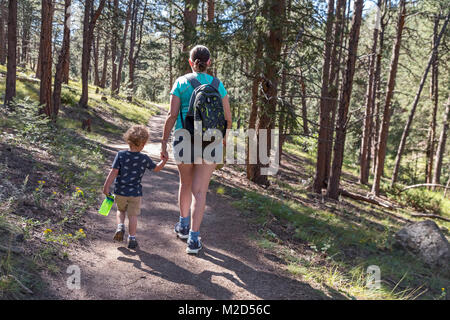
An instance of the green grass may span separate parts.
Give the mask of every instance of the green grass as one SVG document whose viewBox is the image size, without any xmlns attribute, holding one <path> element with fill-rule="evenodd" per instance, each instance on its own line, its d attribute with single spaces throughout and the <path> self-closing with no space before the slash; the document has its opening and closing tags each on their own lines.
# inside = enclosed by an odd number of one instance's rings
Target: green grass
<svg viewBox="0 0 450 320">
<path fill-rule="evenodd" d="M 267 194 L 262 194 L 241 189 L 234 189 L 235 199 L 233 205 L 241 211 L 254 223 L 260 226 L 259 231 L 255 238 L 256 243 L 262 248 L 276 255 L 287 263 L 286 270 L 295 276 L 299 276 L 331 288 L 351 299 L 435 299 L 442 298 L 442 288 L 447 288 L 449 281 L 448 276 L 431 269 L 410 255 L 394 246 L 393 235 L 401 226 L 378 208 L 369 208 L 364 204 L 352 202 L 352 208 L 338 203 L 330 204 L 327 211 L 311 207 L 300 200 L 292 200 L 289 196 L 279 199 Z M 282 240 L 282 236 L 272 226 L 273 220 L 291 230 L 294 237 L 308 249 L 307 254 L 290 249 L 288 242 Z M 371 265 L 380 266 L 382 282 L 379 290 L 371 290 L 366 287 L 366 268 Z M 278 187 L 296 196 L 303 195 L 307 192 L 304 187 L 281 183 Z M 225 187 L 219 185 L 218 190 Z"/>
<path fill-rule="evenodd" d="M 137 99 L 130 103 L 122 95 L 111 97 L 105 92 L 95 93 L 95 87 L 90 87 L 88 108 L 80 108 L 77 103 L 81 93 L 80 83 L 72 81 L 62 88 L 62 106 L 56 122 L 52 123 L 43 116 L 38 115 L 39 82 L 29 78 L 32 72 L 26 71 L 18 73 L 16 102 L 20 105 L 12 112 L 0 109 L 0 130 L 9 133 L 0 135 L 0 146 L 8 146 L 14 152 L 1 154 L 7 156 L 0 166 L 0 245 L 9 246 L 10 239 L 21 233 L 26 241 L 31 241 L 35 238 L 40 238 L 40 245 L 32 250 L 32 255 L 15 254 L 0 252 L 0 299 L 18 299 L 27 297 L 17 280 L 34 291 L 43 289 L 38 273 L 43 270 L 53 274 L 60 273 L 59 260 L 68 258 L 67 247 L 89 236 L 83 228 L 83 218 L 89 208 L 97 207 L 101 198 L 101 191 L 105 176 L 105 168 L 109 166 L 107 147 L 108 142 L 120 140 L 123 133 L 133 124 L 147 124 L 150 117 L 160 111 L 153 104 Z M 87 132 L 81 128 L 82 121 L 88 118 L 92 120 L 92 132 Z M 24 204 L 35 211 L 32 219 L 23 215 Z M 21 169 L 8 163 L 20 163 L 25 160 L 29 162 Z M 4 76 L 0 81 L 0 90 L 5 89 Z M 4 66 L 0 66 L 0 73 L 5 73 Z M 8 237 L 3 236 L 8 229 Z M 101 99 L 106 96 L 107 102 Z"/>
</svg>

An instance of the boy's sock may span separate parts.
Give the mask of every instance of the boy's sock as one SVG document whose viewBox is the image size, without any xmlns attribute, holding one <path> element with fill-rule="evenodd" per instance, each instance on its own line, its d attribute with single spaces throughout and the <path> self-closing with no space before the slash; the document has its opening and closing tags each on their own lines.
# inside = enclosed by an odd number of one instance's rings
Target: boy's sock
<svg viewBox="0 0 450 320">
<path fill-rule="evenodd" d="M 184 217 L 180 216 L 179 221 L 181 226 L 184 227 L 188 227 L 190 222 L 190 216 L 186 217 Z"/>
<path fill-rule="evenodd" d="M 119 223 L 118 226 L 118 228 L 123 228 L 124 230 L 125 226 L 123 223 Z"/>
<path fill-rule="evenodd" d="M 134 236 L 128 235 L 128 239 L 130 240 L 134 239 L 135 241 L 136 237 L 137 236 Z"/>
<path fill-rule="evenodd" d="M 188 242 L 197 242 L 199 237 L 199 231 L 195 232 L 191 230 L 190 229 L 189 234 Z"/>
</svg>

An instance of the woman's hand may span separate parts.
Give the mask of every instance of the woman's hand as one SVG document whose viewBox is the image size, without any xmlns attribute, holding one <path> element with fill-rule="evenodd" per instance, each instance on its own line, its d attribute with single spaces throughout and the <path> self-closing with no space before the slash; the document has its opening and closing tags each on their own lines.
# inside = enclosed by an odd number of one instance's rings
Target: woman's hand
<svg viewBox="0 0 450 320">
<path fill-rule="evenodd" d="M 160 159 L 166 162 L 167 160 L 168 162 L 169 155 L 168 157 L 167 146 L 167 142 L 163 141 L 161 144 L 161 146 Z"/>
</svg>

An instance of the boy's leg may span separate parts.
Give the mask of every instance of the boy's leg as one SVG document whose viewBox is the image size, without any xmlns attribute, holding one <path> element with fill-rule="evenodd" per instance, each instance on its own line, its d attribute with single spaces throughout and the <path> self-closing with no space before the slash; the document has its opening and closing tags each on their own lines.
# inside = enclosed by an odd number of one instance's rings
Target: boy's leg
<svg viewBox="0 0 450 320">
<path fill-rule="evenodd" d="M 141 209 L 141 197 L 130 197 L 129 204 L 127 212 L 128 216 L 129 226 L 128 248 L 135 249 L 137 246 L 136 236 L 137 228 L 138 216 L 140 215 Z"/>
<path fill-rule="evenodd" d="M 129 222 L 129 234 L 131 237 L 135 237 L 136 236 L 137 228 L 138 216 L 130 216 L 129 214 L 128 218 Z"/>
<path fill-rule="evenodd" d="M 115 199 L 118 210 L 117 211 L 116 217 L 117 227 L 113 240 L 121 242 L 125 233 L 125 224 L 124 226 L 125 217 L 127 209 L 127 204 L 126 197 L 122 197 L 117 195 Z"/>
<path fill-rule="evenodd" d="M 123 225 L 125 221 L 126 212 L 124 211 L 117 210 L 117 214 L 116 218 L 118 226 L 119 225 Z"/>
</svg>

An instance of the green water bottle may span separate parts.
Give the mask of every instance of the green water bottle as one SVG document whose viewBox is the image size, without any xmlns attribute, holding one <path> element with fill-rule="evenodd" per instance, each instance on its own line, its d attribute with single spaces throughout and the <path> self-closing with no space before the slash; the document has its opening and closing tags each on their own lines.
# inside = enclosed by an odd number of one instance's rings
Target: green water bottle
<svg viewBox="0 0 450 320">
<path fill-rule="evenodd" d="M 109 194 L 111 195 L 107 196 L 106 197 L 101 206 L 99 210 L 99 212 L 101 215 L 108 216 L 109 213 L 114 203 L 114 195 Z"/>
</svg>

